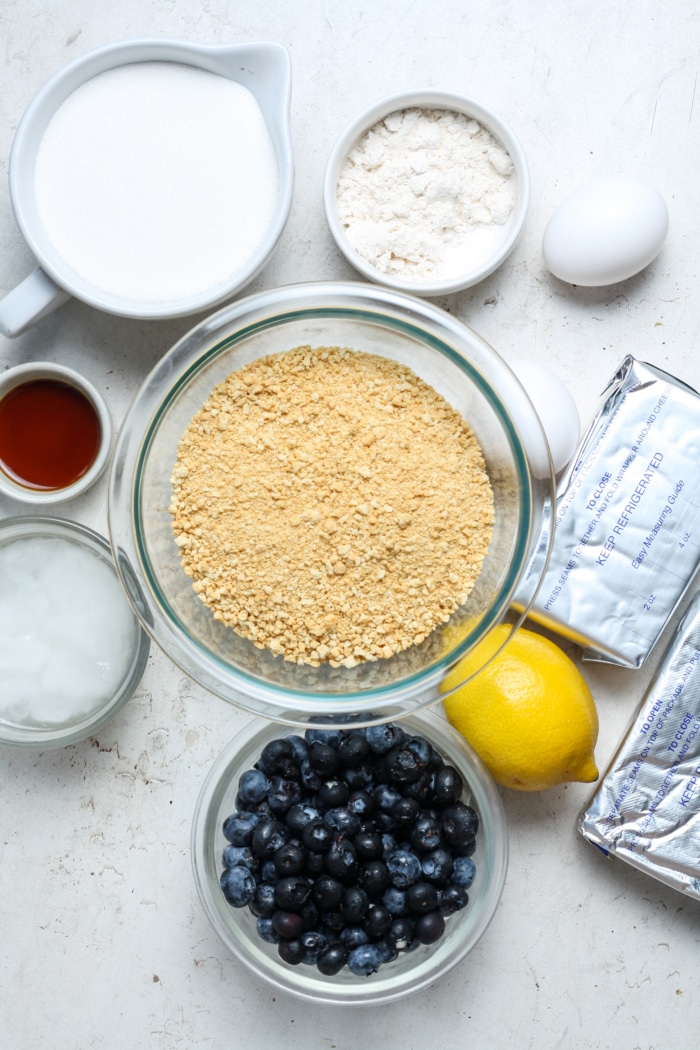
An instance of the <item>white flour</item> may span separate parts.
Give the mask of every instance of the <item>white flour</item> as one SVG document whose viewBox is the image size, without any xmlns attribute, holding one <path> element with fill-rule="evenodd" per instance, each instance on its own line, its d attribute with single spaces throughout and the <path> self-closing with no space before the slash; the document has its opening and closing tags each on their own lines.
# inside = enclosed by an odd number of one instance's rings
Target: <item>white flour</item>
<svg viewBox="0 0 700 1050">
<path fill-rule="evenodd" d="M 411 108 L 393 113 L 375 125 L 350 153 L 339 177 L 337 191 L 338 212 L 348 238 L 357 252 L 378 271 L 405 279 L 444 280 L 459 276 L 485 260 L 503 234 L 503 226 L 515 204 L 511 158 L 480 123 L 454 111 Z"/>
<path fill-rule="evenodd" d="M 79 276 L 111 295 L 139 302 L 177 301 L 208 291 L 233 277 L 256 251 L 273 221 L 278 191 L 277 163 L 270 134 L 257 101 L 245 87 L 218 75 L 183 64 L 148 61 L 122 66 L 95 76 L 70 95 L 51 119 L 38 150 L 34 188 L 40 219 L 54 247 Z"/>
</svg>

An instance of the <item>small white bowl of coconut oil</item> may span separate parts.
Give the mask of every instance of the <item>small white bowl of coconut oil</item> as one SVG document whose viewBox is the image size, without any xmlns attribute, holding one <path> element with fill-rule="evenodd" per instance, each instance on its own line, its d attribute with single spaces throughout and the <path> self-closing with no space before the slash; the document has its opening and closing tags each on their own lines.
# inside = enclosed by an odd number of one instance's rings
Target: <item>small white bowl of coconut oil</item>
<svg viewBox="0 0 700 1050">
<path fill-rule="evenodd" d="M 0 743 L 26 748 L 46 749 L 74 743 L 95 733 L 116 715 L 130 699 L 142 675 L 149 653 L 149 640 L 138 623 L 117 576 L 108 542 L 89 528 L 69 520 L 47 517 L 16 517 L 0 522 Z"/>
</svg>

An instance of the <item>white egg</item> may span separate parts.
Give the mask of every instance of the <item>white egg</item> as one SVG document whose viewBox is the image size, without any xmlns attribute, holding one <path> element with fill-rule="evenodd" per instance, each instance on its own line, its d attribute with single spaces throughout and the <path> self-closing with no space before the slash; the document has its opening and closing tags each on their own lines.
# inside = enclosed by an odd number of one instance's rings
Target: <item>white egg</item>
<svg viewBox="0 0 700 1050">
<path fill-rule="evenodd" d="M 555 474 L 559 473 L 570 461 L 579 441 L 580 423 L 578 411 L 573 397 L 561 379 L 543 365 L 530 361 L 517 361 L 510 366 L 528 395 L 536 411 L 548 442 Z M 527 426 L 520 434 L 532 461 L 533 471 L 537 477 L 546 477 L 549 472 L 549 465 L 539 448 L 534 448 L 529 438 Z"/>
<path fill-rule="evenodd" d="M 544 233 L 542 246 L 545 262 L 555 276 L 568 283 L 584 286 L 603 286 L 622 281 L 639 272 L 656 257 L 667 235 L 669 220 L 666 204 L 656 189 L 643 180 L 622 176 L 599 177 L 582 186 L 563 201 L 551 217 Z"/>
</svg>

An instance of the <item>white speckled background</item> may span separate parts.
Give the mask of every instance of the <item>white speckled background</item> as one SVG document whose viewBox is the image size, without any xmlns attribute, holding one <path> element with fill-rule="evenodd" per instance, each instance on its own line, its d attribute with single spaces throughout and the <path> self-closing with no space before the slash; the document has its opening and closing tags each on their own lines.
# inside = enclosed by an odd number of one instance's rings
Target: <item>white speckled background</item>
<svg viewBox="0 0 700 1050">
<path fill-rule="evenodd" d="M 576 836 L 574 821 L 591 788 L 576 784 L 537 795 L 503 794 L 510 824 L 511 860 L 502 904 L 478 948 L 436 986 L 404 1003 L 363 1012 L 315 1008 L 277 994 L 247 975 L 218 941 L 201 911 L 190 872 L 189 825 L 199 786 L 225 741 L 248 719 L 185 679 L 155 647 L 134 701 L 98 737 L 56 752 L 0 751 L 0 1045 L 8 1050 L 65 1050 L 251 1047 L 317 1050 L 382 1046 L 398 1050 L 431 1050 L 456 1045 L 482 1050 L 599 1050 L 693 1050 L 698 1044 L 700 915 L 698 904 L 602 856 Z M 50 73 L 91 47 L 129 36 L 172 36 L 208 43 L 270 39 L 286 45 L 292 57 L 296 191 L 291 217 L 274 258 L 248 291 L 304 280 L 356 277 L 330 240 L 322 210 L 322 171 L 332 143 L 349 119 L 381 96 L 422 85 L 471 94 L 503 115 L 518 133 L 530 160 L 534 194 L 525 233 L 508 262 L 485 283 L 439 303 L 469 323 L 510 361 L 527 358 L 545 362 L 567 382 L 587 423 L 605 382 L 627 351 L 700 386 L 697 348 L 700 223 L 697 79 L 700 50 L 700 16 L 692 0 L 651 0 L 606 4 L 591 0 L 300 0 L 3 0 L 0 4 L 0 294 L 10 290 L 34 265 L 13 218 L 5 177 L 13 133 L 25 107 Z M 609 289 L 573 289 L 548 275 L 539 250 L 543 228 L 557 203 L 589 175 L 612 172 L 636 174 L 654 183 L 668 202 L 672 226 L 662 253 L 643 274 Z M 0 368 L 35 359 L 62 361 L 85 373 L 105 394 L 117 425 L 146 373 L 192 321 L 146 324 L 109 317 L 74 301 L 14 342 L 0 339 Z M 583 665 L 602 719 L 596 758 L 603 769 L 653 670 L 654 659 L 640 672 Z M 59 510 L 106 533 L 105 479 L 91 493 Z M 0 497 L 0 518 L 21 514 L 24 506 Z"/>
</svg>

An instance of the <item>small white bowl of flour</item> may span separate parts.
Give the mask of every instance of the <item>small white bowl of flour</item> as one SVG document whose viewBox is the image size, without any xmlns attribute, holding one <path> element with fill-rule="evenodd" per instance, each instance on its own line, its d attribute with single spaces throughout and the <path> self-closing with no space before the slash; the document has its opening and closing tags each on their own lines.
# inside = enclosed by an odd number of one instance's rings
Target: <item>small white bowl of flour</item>
<svg viewBox="0 0 700 1050">
<path fill-rule="evenodd" d="M 526 156 L 515 134 L 493 111 L 474 100 L 457 94 L 426 89 L 395 95 L 374 104 L 349 124 L 334 146 L 327 165 L 324 184 L 325 209 L 331 231 L 344 256 L 366 278 L 389 287 L 424 296 L 446 295 L 473 286 L 494 272 L 512 251 L 523 227 L 529 203 L 530 185 Z"/>
</svg>

